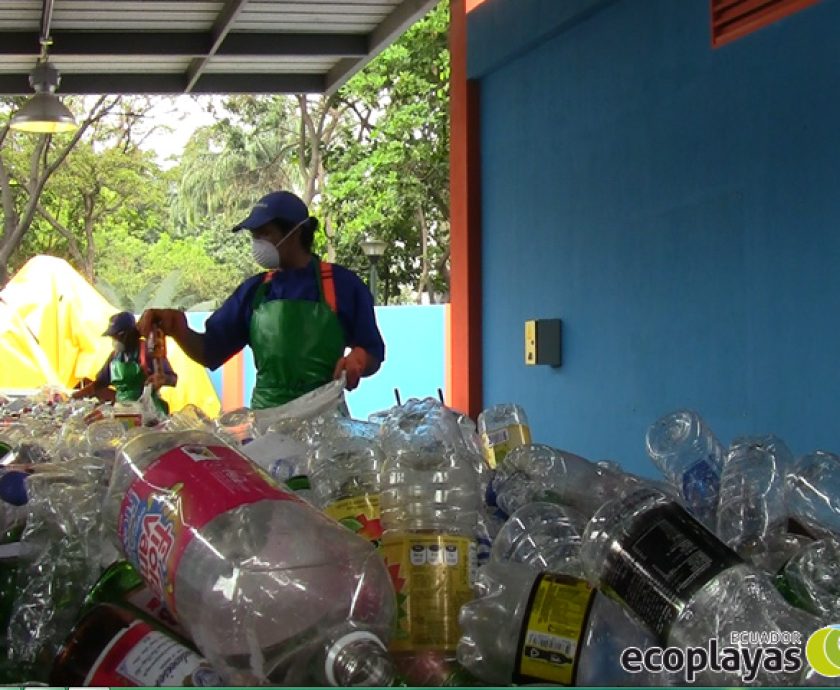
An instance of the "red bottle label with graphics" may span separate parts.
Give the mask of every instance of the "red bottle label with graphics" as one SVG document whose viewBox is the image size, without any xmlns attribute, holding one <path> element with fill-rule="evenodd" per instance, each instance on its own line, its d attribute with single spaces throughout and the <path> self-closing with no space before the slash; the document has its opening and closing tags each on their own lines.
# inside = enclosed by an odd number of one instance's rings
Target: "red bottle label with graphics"
<svg viewBox="0 0 840 690">
<path fill-rule="evenodd" d="M 177 615 L 174 593 L 174 585 L 179 562 L 185 550 L 198 531 L 217 516 L 242 506 L 265 500 L 302 501 L 292 493 L 281 489 L 269 480 L 261 470 L 232 448 L 222 445 L 184 444 L 163 454 L 145 470 L 142 477 L 132 483 L 121 504 L 118 532 L 127 560 L 136 568 L 152 591 L 163 599 L 170 611 Z"/>
</svg>

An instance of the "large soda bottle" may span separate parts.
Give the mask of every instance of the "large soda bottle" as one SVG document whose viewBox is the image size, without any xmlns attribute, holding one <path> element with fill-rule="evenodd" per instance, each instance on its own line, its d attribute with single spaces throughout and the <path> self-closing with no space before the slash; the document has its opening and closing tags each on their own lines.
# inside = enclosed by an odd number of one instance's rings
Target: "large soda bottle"
<svg viewBox="0 0 840 690">
<path fill-rule="evenodd" d="M 122 448 L 106 501 L 106 520 L 115 527 L 125 558 L 140 572 L 149 588 L 163 599 L 204 655 L 232 683 L 375 685 L 391 683 L 392 667 L 384 646 L 391 629 L 395 596 L 385 566 L 369 542 L 357 537 L 287 490 L 279 488 L 242 454 L 207 432 L 191 431 L 147 434 L 132 439 Z"/>
<path fill-rule="evenodd" d="M 793 457 L 783 441 L 773 436 L 760 438 L 741 438 L 734 441 L 725 458 L 720 482 L 719 503 L 717 514 L 717 534 L 724 542 L 743 556 L 765 548 L 770 537 L 785 529 L 787 516 L 785 501 L 785 477 L 793 462 Z"/>
<path fill-rule="evenodd" d="M 82 618 L 58 653 L 51 671 L 49 681 L 52 686 L 83 686 L 176 687 L 223 686 L 223 680 L 204 658 L 144 620 L 135 617 L 127 610 L 107 604 L 101 604 L 92 608 Z"/>
<path fill-rule="evenodd" d="M 384 456 L 378 445 L 373 441 L 360 437 L 352 437 L 323 442 L 314 454 L 310 479 L 315 503 L 330 517 L 377 545 L 382 534 L 380 515 L 380 478 Z"/>
<path fill-rule="evenodd" d="M 567 574 L 543 572 L 519 563 L 492 562 L 478 571 L 477 598 L 461 607 L 460 619 L 463 634 L 458 646 L 458 660 L 467 670 L 488 684 L 495 685 L 552 683 L 569 686 L 659 685 L 662 678 L 647 674 L 630 674 L 622 669 L 620 661 L 622 651 L 629 646 L 646 647 L 655 643 L 655 639 L 625 614 L 616 603 L 601 595 L 584 580 Z"/>
<path fill-rule="evenodd" d="M 689 410 L 679 410 L 661 418 L 651 425 L 646 434 L 646 446 L 649 457 L 676 489 L 694 515 L 710 528 L 715 528 L 715 513 L 717 508 L 721 468 L 725 450 L 709 428 L 697 413 Z"/>
<path fill-rule="evenodd" d="M 759 639 L 744 639 L 737 636 L 749 631 L 785 637 L 785 633 L 799 632 L 799 638 L 788 638 L 787 643 L 804 659 L 804 647 L 810 634 L 821 626 L 814 617 L 789 605 L 774 587 L 769 577 L 747 564 L 671 498 L 658 491 L 642 489 L 626 497 L 606 504 L 591 520 L 583 537 L 582 560 L 589 580 L 625 606 L 669 647 L 706 648 L 710 659 L 726 648 L 745 646 L 754 657 L 763 645 Z M 752 671 L 756 677 L 721 664 L 697 670 L 696 681 L 704 685 L 738 684 L 744 681 L 775 685 L 800 685 L 807 679 L 804 662 L 792 670 L 779 660 L 778 666 L 760 664 Z"/>
<path fill-rule="evenodd" d="M 381 551 L 393 580 L 399 604 L 396 632 L 391 648 L 401 672 L 411 685 L 442 685 L 455 670 L 455 653 L 459 636 L 458 613 L 462 605 L 471 599 L 476 557 L 475 533 L 479 498 L 475 464 L 470 456 L 431 445 L 415 449 L 403 448 L 386 457 L 382 473 L 381 519 L 384 532 L 381 545 Z"/>
<path fill-rule="evenodd" d="M 485 458 L 490 467 L 494 468 L 503 461 L 508 452 L 520 446 L 531 444 L 531 434 L 527 416 L 523 408 L 515 404 L 499 404 L 486 409 L 478 417 L 478 429 Z"/>
</svg>

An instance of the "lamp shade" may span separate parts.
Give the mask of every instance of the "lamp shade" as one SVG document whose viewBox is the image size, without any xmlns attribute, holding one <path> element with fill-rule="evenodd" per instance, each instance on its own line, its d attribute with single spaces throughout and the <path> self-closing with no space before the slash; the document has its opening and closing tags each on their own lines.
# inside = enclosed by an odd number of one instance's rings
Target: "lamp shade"
<svg viewBox="0 0 840 690">
<path fill-rule="evenodd" d="M 9 126 L 16 130 L 34 133 L 57 133 L 74 131 L 77 127 L 73 114 L 54 94 L 41 92 L 36 94 L 13 115 Z"/>
<path fill-rule="evenodd" d="M 364 254 L 370 258 L 378 258 L 384 255 L 387 248 L 387 242 L 377 239 L 366 239 L 360 243 Z"/>
</svg>

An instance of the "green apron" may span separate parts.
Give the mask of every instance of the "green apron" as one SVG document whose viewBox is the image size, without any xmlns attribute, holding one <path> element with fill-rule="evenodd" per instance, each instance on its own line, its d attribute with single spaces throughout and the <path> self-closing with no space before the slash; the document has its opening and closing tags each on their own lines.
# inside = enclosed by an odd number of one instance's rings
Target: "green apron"
<svg viewBox="0 0 840 690">
<path fill-rule="evenodd" d="M 133 402 L 139 400 L 146 384 L 147 376 L 142 365 L 135 356 L 131 356 L 128 361 L 124 361 L 121 357 L 117 356 L 110 361 L 110 369 L 111 385 L 116 389 L 115 401 L 119 402 Z M 169 407 L 167 403 L 159 398 L 157 391 L 152 391 L 152 399 L 155 406 L 163 414 L 168 414 Z"/>
<path fill-rule="evenodd" d="M 262 409 L 282 405 L 332 381 L 336 364 L 345 352 L 345 337 L 333 303 L 329 305 L 325 297 L 324 278 L 330 282 L 329 294 L 334 294 L 330 264 L 319 264 L 313 259 L 312 266 L 316 276 L 319 293 L 319 301 L 277 299 L 266 302 L 265 297 L 273 273 L 268 273 L 256 292 L 252 303 L 253 313 L 250 323 L 250 344 L 253 349 L 257 375 L 251 402 L 251 409 Z"/>
</svg>

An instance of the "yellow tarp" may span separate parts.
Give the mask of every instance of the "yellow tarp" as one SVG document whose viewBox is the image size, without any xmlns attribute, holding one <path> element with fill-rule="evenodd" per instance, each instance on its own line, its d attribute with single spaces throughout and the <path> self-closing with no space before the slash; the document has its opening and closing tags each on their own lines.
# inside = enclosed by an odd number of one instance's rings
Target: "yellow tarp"
<svg viewBox="0 0 840 690">
<path fill-rule="evenodd" d="M 82 378 L 93 379 L 111 352 L 111 340 L 101 335 L 107 327 L 110 316 L 120 311 L 112 305 L 63 259 L 47 256 L 38 256 L 27 262 L 0 293 L 0 297 L 17 313 L 37 340 L 44 355 L 62 384 L 72 389 Z M 220 412 L 220 402 L 205 368 L 189 359 L 172 339 L 167 339 L 168 358 L 179 379 L 176 388 L 162 388 L 162 397 L 168 401 L 173 412 L 193 403 L 212 417 Z"/>
<path fill-rule="evenodd" d="M 0 301 L 0 388 L 11 389 L 36 389 L 46 384 L 60 385 L 59 378 L 45 355 L 21 318 L 6 302 Z"/>
</svg>

